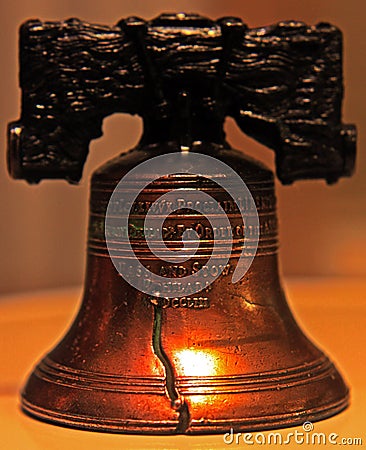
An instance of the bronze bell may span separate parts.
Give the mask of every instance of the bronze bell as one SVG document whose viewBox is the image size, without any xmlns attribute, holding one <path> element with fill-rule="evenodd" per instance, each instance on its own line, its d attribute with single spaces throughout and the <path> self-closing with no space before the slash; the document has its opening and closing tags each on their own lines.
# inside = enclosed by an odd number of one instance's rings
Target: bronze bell
<svg viewBox="0 0 366 450">
<path fill-rule="evenodd" d="M 78 316 L 60 343 L 36 366 L 22 392 L 22 409 L 36 418 L 78 428 L 116 432 L 169 434 L 176 433 L 192 434 L 265 429 L 290 426 L 323 419 L 341 411 L 348 405 L 348 389 L 334 365 L 300 330 L 287 305 L 278 274 L 276 210 L 273 173 L 258 162 L 229 147 L 222 128 L 226 115 L 234 118 L 242 130 L 275 151 L 278 179 L 287 184 L 299 179 L 322 178 L 330 183 L 352 174 L 355 156 L 355 128 L 340 122 L 342 90 L 341 33 L 328 23 L 310 27 L 298 22 L 282 22 L 266 28 L 249 29 L 236 17 L 214 21 L 192 14 L 163 15 L 149 22 L 132 17 L 112 27 L 93 25 L 74 19 L 63 22 L 30 21 L 21 26 L 20 77 L 23 96 L 21 120 L 9 125 L 9 169 L 12 176 L 33 183 L 45 178 L 62 178 L 78 183 L 91 139 L 100 136 L 103 117 L 118 111 L 142 115 L 145 129 L 138 147 L 106 163 L 92 176 L 87 269 L 84 298 Z M 156 256 L 155 251 L 190 254 L 188 243 L 196 242 L 195 256 L 177 263 Z M 188 170 L 172 163 L 194 156 L 198 165 Z M 143 224 L 153 204 L 158 210 L 148 231 Z M 245 185 L 241 200 L 222 186 L 237 186 Z M 239 282 L 232 279 L 241 260 L 247 268 Z M 200 286 L 185 284 L 185 278 L 201 272 Z M 151 279 L 142 275 L 145 270 L 162 280 L 151 290 Z M 158 200 L 172 190 L 179 191 L 173 202 Z M 224 212 L 230 226 L 215 225 L 218 215 Z M 142 183 L 143 187 L 130 203 L 129 194 Z M 151 173 L 134 170 L 144 164 L 150 165 Z M 223 164 L 236 172 L 223 176 Z M 168 157 L 170 171 L 159 170 Z M 228 235 L 232 245 L 229 252 L 225 241 Z M 126 184 L 121 188 L 120 181 L 130 174 Z M 195 202 L 197 192 L 203 197 Z"/>
</svg>

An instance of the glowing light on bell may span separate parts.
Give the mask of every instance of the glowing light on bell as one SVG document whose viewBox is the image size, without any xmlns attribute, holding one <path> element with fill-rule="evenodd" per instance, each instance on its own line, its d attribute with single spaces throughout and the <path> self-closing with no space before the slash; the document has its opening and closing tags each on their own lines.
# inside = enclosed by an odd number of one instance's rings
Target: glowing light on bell
<svg viewBox="0 0 366 450">
<path fill-rule="evenodd" d="M 207 351 L 202 351 L 187 349 L 179 351 L 174 355 L 177 361 L 177 371 L 183 376 L 198 377 L 213 376 L 217 374 L 217 366 L 216 359 L 211 352 Z"/>
</svg>

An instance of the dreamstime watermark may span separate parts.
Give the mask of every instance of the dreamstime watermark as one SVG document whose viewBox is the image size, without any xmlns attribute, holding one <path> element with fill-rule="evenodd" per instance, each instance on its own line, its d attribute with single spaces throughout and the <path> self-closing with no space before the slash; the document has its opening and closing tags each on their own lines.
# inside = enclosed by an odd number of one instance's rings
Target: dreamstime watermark
<svg viewBox="0 0 366 450">
<path fill-rule="evenodd" d="M 279 446 L 292 444 L 299 445 L 317 446 L 336 445 L 346 445 L 359 446 L 363 445 L 363 441 L 361 437 L 342 437 L 335 433 L 314 432 L 314 426 L 312 422 L 307 421 L 302 424 L 302 430 L 298 430 L 290 431 L 285 433 L 277 431 L 252 433 L 235 433 L 232 427 L 229 432 L 224 434 L 223 439 L 225 444 L 230 445 L 279 445 Z"/>
<path fill-rule="evenodd" d="M 139 225 L 142 217 L 136 219 L 136 205 L 140 194 L 147 191 L 150 184 L 165 177 L 177 175 L 192 179 L 192 175 L 214 183 L 229 195 L 242 221 L 239 234 L 244 243 L 231 282 L 236 283 L 245 275 L 251 264 L 257 251 L 259 236 L 259 221 L 257 209 L 253 197 L 241 177 L 230 166 L 215 158 L 207 155 L 191 152 L 175 152 L 151 158 L 132 169 L 118 183 L 111 196 L 107 208 L 105 219 L 105 235 L 108 252 L 115 267 L 121 276 L 131 285 L 140 291 L 151 296 L 165 298 L 174 298 L 197 293 L 206 288 L 226 270 L 232 249 L 233 241 L 233 228 L 221 202 L 210 195 L 198 186 L 191 187 L 186 183 L 179 183 L 170 190 L 151 202 L 144 216 L 143 228 Z M 192 259 L 199 248 L 202 238 L 208 239 L 212 248 L 208 261 L 200 269 L 180 278 L 165 276 L 154 272 L 137 257 L 130 239 L 131 235 L 145 240 L 151 254 L 158 259 L 169 264 L 181 264 Z M 181 225 L 181 247 L 173 249 L 167 245 L 163 226 L 179 210 L 190 210 L 203 216 L 209 221 L 209 227 L 205 227 L 200 223 L 200 227 L 185 226 Z M 209 230 L 209 239 L 200 230 Z"/>
</svg>

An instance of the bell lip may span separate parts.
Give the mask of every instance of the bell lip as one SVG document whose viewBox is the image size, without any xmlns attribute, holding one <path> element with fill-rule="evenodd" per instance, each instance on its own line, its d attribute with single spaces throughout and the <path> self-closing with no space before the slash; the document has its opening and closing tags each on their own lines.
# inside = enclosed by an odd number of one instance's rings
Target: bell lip
<svg viewBox="0 0 366 450">
<path fill-rule="evenodd" d="M 100 420 L 73 415 L 66 415 L 35 406 L 22 398 L 21 410 L 29 416 L 50 424 L 67 428 L 106 433 L 140 435 L 194 435 L 223 434 L 233 429 L 237 432 L 256 432 L 294 427 L 302 425 L 308 421 L 312 423 L 322 421 L 338 414 L 345 410 L 349 405 L 349 393 L 348 389 L 345 397 L 336 402 L 306 411 L 301 411 L 257 418 L 242 418 L 223 420 L 210 420 L 204 421 L 192 420 L 188 429 L 183 433 L 176 433 L 177 421 L 155 421 L 120 419 L 114 421 L 106 420 L 102 423 Z"/>
<path fill-rule="evenodd" d="M 289 385 L 285 372 L 277 378 L 278 389 L 268 386 L 262 390 L 257 386 L 258 394 L 266 396 L 271 395 L 273 405 L 278 404 L 280 392 L 284 389 L 288 389 L 291 399 L 292 406 L 284 402 L 282 408 L 285 412 L 281 412 L 280 408 L 272 409 L 272 413 L 267 414 L 260 411 L 256 414 L 252 414 L 253 410 L 246 414 L 244 409 L 236 415 L 228 411 L 228 417 L 210 418 L 201 419 L 201 413 L 199 409 L 195 410 L 194 401 L 191 405 L 191 415 L 192 419 L 187 429 L 182 432 L 177 432 L 178 419 L 175 419 L 175 414 L 163 418 L 163 412 L 157 421 L 145 417 L 130 419 L 127 414 L 118 417 L 94 416 L 86 410 L 78 412 L 59 411 L 46 404 L 36 404 L 39 398 L 40 390 L 46 392 L 55 389 L 55 381 L 50 378 L 39 378 L 38 367 L 31 375 L 21 394 L 21 408 L 28 415 L 45 422 L 61 426 L 92 431 L 127 434 L 169 435 L 176 434 L 198 435 L 226 433 L 232 429 L 236 432 L 251 432 L 285 428 L 303 425 L 307 421 L 316 422 L 334 416 L 348 407 L 350 396 L 349 389 L 334 364 L 324 355 L 322 361 L 320 372 L 313 377 L 305 377 L 297 383 Z M 251 392 L 245 389 L 243 383 L 241 391 L 203 393 L 204 397 L 219 398 L 224 393 L 230 405 L 230 399 L 237 401 L 242 396 L 241 404 L 245 405 L 250 398 Z M 144 390 L 134 393 L 148 401 L 155 401 L 157 395 L 165 395 L 164 392 L 159 393 L 155 388 L 149 391 Z M 58 395 L 64 398 L 68 388 L 72 390 L 79 389 L 81 395 L 86 386 L 66 385 L 60 379 L 59 386 L 64 392 L 59 391 Z M 193 391 L 181 392 L 189 404 L 197 392 L 197 388 Z M 118 395 L 118 404 L 128 399 L 129 393 L 124 388 Z M 110 392 L 105 388 L 100 389 L 105 397 L 109 394 L 116 395 L 116 385 Z M 304 396 L 308 393 L 317 391 L 317 395 L 311 399 Z M 116 404 L 116 397 L 110 397 L 111 405 Z M 94 389 L 87 381 L 87 391 Z M 99 390 L 95 388 L 96 395 Z"/>
</svg>

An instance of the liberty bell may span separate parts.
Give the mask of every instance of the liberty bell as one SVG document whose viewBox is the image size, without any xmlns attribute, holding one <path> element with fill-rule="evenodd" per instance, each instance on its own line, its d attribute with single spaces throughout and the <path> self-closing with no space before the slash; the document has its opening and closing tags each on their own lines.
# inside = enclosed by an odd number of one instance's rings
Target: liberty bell
<svg viewBox="0 0 366 450">
<path fill-rule="evenodd" d="M 83 300 L 76 319 L 59 344 L 36 366 L 22 391 L 22 407 L 25 412 L 44 421 L 78 428 L 121 433 L 180 434 L 223 433 L 232 427 L 236 431 L 250 431 L 291 426 L 327 418 L 342 411 L 348 404 L 348 389 L 334 365 L 300 330 L 287 305 L 278 274 L 276 205 L 273 173 L 262 164 L 231 148 L 224 138 L 223 123 L 227 116 L 233 117 L 242 131 L 275 151 L 277 176 L 284 185 L 303 179 L 325 179 L 329 184 L 354 172 L 356 128 L 341 123 L 342 81 L 342 35 L 337 28 L 324 22 L 312 27 L 293 20 L 251 30 L 237 17 L 213 21 L 195 14 L 164 14 L 149 22 L 132 16 L 113 26 L 94 25 L 75 19 L 58 22 L 27 21 L 20 29 L 20 84 L 22 91 L 22 117 L 9 125 L 8 165 L 11 177 L 37 183 L 42 179 L 63 178 L 74 184 L 80 180 L 90 141 L 100 136 L 103 118 L 118 111 L 142 116 L 145 130 L 137 147 L 104 164 L 92 175 L 86 281 Z"/>
</svg>

